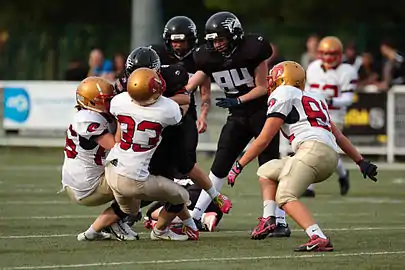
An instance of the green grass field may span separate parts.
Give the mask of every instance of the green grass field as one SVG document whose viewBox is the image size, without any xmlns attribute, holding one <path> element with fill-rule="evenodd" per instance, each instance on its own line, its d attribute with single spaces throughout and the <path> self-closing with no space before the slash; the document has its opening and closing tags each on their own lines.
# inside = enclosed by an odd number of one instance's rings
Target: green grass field
<svg viewBox="0 0 405 270">
<path fill-rule="evenodd" d="M 122 269 L 215 269 L 405 269 L 405 171 L 380 171 L 378 184 L 361 178 L 359 172 L 351 171 L 352 189 L 347 197 L 340 197 L 336 176 L 316 186 L 317 195 L 316 199 L 304 199 L 305 203 L 310 207 L 323 230 L 331 237 L 336 251 L 329 253 L 294 253 L 291 249 L 307 240 L 305 234 L 289 219 L 293 232 L 289 239 L 268 239 L 260 241 L 254 241 L 249 238 L 249 232 L 257 223 L 256 217 L 261 216 L 262 206 L 259 188 L 255 174 L 256 164 L 246 168 L 233 189 L 224 186 L 223 192 L 233 200 L 234 205 L 230 214 L 224 217 L 223 221 L 217 232 L 202 234 L 199 242 L 152 242 L 146 230 L 139 224 L 135 226 L 135 230 L 141 233 L 141 240 L 132 242 L 109 241 L 105 242 L 77 242 L 76 235 L 86 229 L 103 207 L 91 208 L 82 207 L 70 203 L 65 194 L 57 194 L 60 188 L 60 167 L 63 158 L 61 150 L 10 148 L 0 148 L 0 269 L 50 269 L 65 268 Z M 211 160 L 201 155 L 199 160 L 204 169 L 208 171 Z"/>
</svg>

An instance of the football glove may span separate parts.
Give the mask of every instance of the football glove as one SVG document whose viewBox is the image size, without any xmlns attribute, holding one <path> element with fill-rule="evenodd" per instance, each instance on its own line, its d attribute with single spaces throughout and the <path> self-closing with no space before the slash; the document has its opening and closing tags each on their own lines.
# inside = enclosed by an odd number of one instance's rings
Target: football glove
<svg viewBox="0 0 405 270">
<path fill-rule="evenodd" d="M 363 175 L 363 176 L 365 180 L 367 175 L 372 181 L 376 182 L 377 180 L 376 176 L 378 172 L 377 171 L 378 167 L 374 164 L 369 161 L 363 159 L 358 162 L 357 163 L 357 164 L 360 168 L 361 172 Z"/>
<path fill-rule="evenodd" d="M 216 98 L 217 102 L 216 101 L 216 106 L 223 108 L 230 108 L 241 104 L 242 103 L 240 99 L 238 98 Z"/>
<path fill-rule="evenodd" d="M 241 172 L 243 168 L 243 167 L 237 160 L 235 164 L 229 173 L 228 176 L 228 186 L 229 184 L 232 188 L 234 186 L 236 178 Z"/>
</svg>

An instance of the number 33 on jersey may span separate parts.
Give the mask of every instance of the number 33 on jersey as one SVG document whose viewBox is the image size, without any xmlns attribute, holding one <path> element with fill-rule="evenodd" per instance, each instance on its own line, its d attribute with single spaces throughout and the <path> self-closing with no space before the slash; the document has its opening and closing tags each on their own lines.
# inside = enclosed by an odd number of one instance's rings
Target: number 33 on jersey
<svg viewBox="0 0 405 270">
<path fill-rule="evenodd" d="M 291 86 L 286 85 L 284 86 L 280 86 L 273 92 L 271 94 L 268 100 L 268 106 L 267 117 L 278 117 L 284 119 L 284 123 L 281 130 L 285 137 L 290 140 L 294 153 L 297 147 L 302 141 L 311 140 L 317 140 L 327 144 L 335 150 L 337 149 L 335 138 L 331 131 L 331 123 L 326 103 L 322 96 L 318 94 L 306 92 Z"/>
</svg>

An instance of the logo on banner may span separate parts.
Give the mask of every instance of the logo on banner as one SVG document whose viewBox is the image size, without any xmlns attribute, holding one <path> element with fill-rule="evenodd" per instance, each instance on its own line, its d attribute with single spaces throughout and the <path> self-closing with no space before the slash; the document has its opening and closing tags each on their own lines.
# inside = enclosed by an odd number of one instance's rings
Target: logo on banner
<svg viewBox="0 0 405 270">
<path fill-rule="evenodd" d="M 4 118 L 20 123 L 22 123 L 26 121 L 29 115 L 30 109 L 30 101 L 29 96 L 27 92 L 24 88 L 4 88 Z"/>
</svg>

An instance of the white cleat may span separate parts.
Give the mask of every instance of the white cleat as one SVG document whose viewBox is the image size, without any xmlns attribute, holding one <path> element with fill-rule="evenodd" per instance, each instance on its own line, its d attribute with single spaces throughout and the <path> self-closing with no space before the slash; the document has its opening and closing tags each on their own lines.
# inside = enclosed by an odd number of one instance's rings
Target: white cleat
<svg viewBox="0 0 405 270">
<path fill-rule="evenodd" d="M 120 241 L 128 241 L 139 240 L 139 235 L 130 228 L 128 224 L 120 220 L 119 221 L 111 225 L 109 228 L 113 235 Z"/>
<path fill-rule="evenodd" d="M 215 229 L 217 225 L 217 213 L 213 212 L 207 212 L 209 213 L 204 213 L 202 216 L 202 221 L 203 225 L 208 231 L 213 232 Z"/>
<path fill-rule="evenodd" d="M 95 234 L 91 236 L 86 235 L 86 233 L 84 232 L 82 233 L 81 233 L 77 236 L 77 240 L 80 241 L 93 241 L 110 240 L 111 238 L 111 234 L 103 232 L 100 232 Z"/>
<path fill-rule="evenodd" d="M 151 231 L 151 235 L 150 235 L 152 240 L 162 240 L 181 241 L 186 241 L 188 240 L 188 236 L 184 234 L 177 234 L 170 230 L 169 229 L 164 232 L 161 234 L 157 234 L 154 229 Z"/>
</svg>

